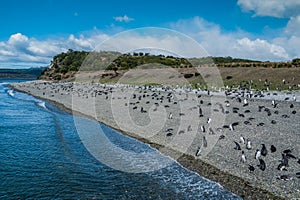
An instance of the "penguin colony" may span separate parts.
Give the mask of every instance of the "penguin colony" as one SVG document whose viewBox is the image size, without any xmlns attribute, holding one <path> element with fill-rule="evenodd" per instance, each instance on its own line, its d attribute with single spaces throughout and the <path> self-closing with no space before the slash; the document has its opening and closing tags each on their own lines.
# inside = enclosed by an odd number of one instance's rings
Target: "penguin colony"
<svg viewBox="0 0 300 200">
<path fill-rule="evenodd" d="M 143 118 L 149 118 L 149 112 L 158 112 L 163 109 L 167 113 L 166 118 L 166 125 L 158 136 L 166 141 L 171 141 L 175 136 L 180 135 L 183 137 L 196 131 L 197 135 L 188 153 L 192 155 L 196 158 L 200 158 L 204 149 L 209 148 L 211 144 L 207 136 L 215 135 L 217 138 L 216 151 L 225 153 L 218 156 L 213 155 L 214 150 L 206 156 L 208 160 L 212 157 L 215 161 L 222 157 L 229 166 L 224 166 L 224 168 L 231 168 L 240 170 L 248 176 L 264 176 L 264 173 L 274 174 L 271 181 L 287 182 L 293 180 L 300 185 L 300 151 L 299 147 L 300 141 L 300 124 L 289 123 L 290 120 L 299 119 L 300 106 L 295 95 L 291 92 L 280 93 L 268 91 L 255 91 L 242 87 L 236 89 L 228 88 L 222 92 L 193 90 L 189 87 L 181 88 L 177 88 L 166 86 L 159 87 L 149 86 L 135 86 L 125 85 L 113 86 L 101 84 L 80 83 L 74 83 L 81 86 L 75 87 L 73 83 L 62 83 L 40 82 L 33 84 L 19 84 L 18 89 L 25 91 L 33 88 L 38 91 L 41 97 L 56 99 L 54 98 L 72 95 L 86 99 L 93 98 L 108 102 L 116 98 L 120 99 L 124 102 L 121 106 L 127 107 L 137 121 Z M 194 123 L 187 124 L 186 127 L 179 127 L 176 120 L 184 118 L 190 115 L 190 112 L 196 112 L 198 116 L 192 120 L 197 120 L 198 127 L 191 125 Z M 213 126 L 214 122 L 213 114 L 226 116 L 223 126 L 217 127 Z M 285 134 L 286 125 L 290 128 L 294 134 L 298 134 L 298 141 L 290 141 Z M 222 101 L 214 102 L 209 98 L 220 94 L 224 94 L 225 98 L 220 98 Z M 193 101 L 194 103 L 189 107 L 182 109 L 179 105 L 186 101 Z M 129 97 L 121 93 L 128 90 L 132 91 Z M 279 98 L 280 94 L 284 94 L 284 97 Z M 177 125 L 170 126 L 172 123 Z M 115 94 L 120 93 L 120 95 L 112 95 Z"/>
</svg>

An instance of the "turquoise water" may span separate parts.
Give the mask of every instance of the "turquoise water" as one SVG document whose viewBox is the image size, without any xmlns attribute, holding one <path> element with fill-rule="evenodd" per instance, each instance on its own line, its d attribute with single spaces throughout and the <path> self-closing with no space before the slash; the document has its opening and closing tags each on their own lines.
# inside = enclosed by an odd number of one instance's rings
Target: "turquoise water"
<svg viewBox="0 0 300 200">
<path fill-rule="evenodd" d="M 23 80 L 0 80 L 0 195 L 0 199 L 108 199 L 240 199 L 219 185 L 204 178 L 182 167 L 178 163 L 174 162 L 166 167 L 155 171 L 144 173 L 129 173 L 113 169 L 94 158 L 86 149 L 78 135 L 73 116 L 62 111 L 50 104 L 26 94 L 10 90 L 5 84 Z M 135 152 L 154 152 L 157 151 L 144 144 L 120 134 L 104 125 L 100 124 L 107 138 L 118 147 Z M 78 120 L 90 120 L 85 118 L 74 117 Z M 162 156 L 162 159 L 169 159 Z"/>
</svg>

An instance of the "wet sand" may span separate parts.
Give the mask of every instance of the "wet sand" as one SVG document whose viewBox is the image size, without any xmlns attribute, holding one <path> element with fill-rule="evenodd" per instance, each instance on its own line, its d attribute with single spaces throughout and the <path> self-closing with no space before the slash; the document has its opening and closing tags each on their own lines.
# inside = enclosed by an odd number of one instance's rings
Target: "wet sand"
<svg viewBox="0 0 300 200">
<path fill-rule="evenodd" d="M 255 93 L 244 94 L 238 91 L 232 91 L 226 96 L 221 93 L 208 93 L 204 91 L 191 91 L 187 89 L 162 88 L 78 83 L 55 83 L 38 81 L 23 83 L 18 83 L 11 86 L 15 89 L 49 101 L 72 114 L 79 114 L 93 118 L 125 134 L 138 139 L 156 148 L 164 154 L 173 158 L 186 167 L 209 179 L 217 182 L 229 190 L 245 199 L 300 199 L 300 179 L 297 174 L 300 170 L 299 158 L 300 154 L 300 114 L 300 105 L 298 101 L 299 97 L 294 102 L 294 94 L 270 94 L 264 93 L 262 97 Z M 277 169 L 282 160 L 283 151 L 289 149 L 296 158 L 288 157 L 288 166 L 282 171 Z M 262 150 L 261 144 L 265 144 L 268 155 L 255 159 L 256 149 Z M 267 168 L 262 169 L 259 159 L 263 160 Z M 247 140 L 251 140 L 251 149 L 247 147 Z M 275 146 L 277 151 L 271 152 L 271 145 Z M 246 162 L 242 161 L 242 151 L 246 157 Z M 237 150 L 235 142 L 239 144 L 241 150 Z M 240 139 L 241 135 L 246 140 L 244 144 Z M 249 170 L 249 166 L 254 167 L 254 171 Z M 279 99 L 272 103 L 272 99 Z"/>
</svg>

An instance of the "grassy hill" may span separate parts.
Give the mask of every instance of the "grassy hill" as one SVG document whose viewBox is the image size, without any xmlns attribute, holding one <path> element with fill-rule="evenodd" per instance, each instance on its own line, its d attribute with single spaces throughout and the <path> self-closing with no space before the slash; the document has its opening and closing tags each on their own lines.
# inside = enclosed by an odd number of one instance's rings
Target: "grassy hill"
<svg viewBox="0 0 300 200">
<path fill-rule="evenodd" d="M 196 67 L 204 68 L 214 66 L 218 67 L 225 85 L 234 86 L 245 86 L 251 82 L 253 87 L 258 88 L 266 88 L 275 89 L 279 88 L 284 89 L 292 88 L 293 89 L 297 88 L 300 83 L 298 79 L 300 76 L 300 59 L 295 59 L 290 62 L 276 62 L 260 61 L 227 57 L 184 58 L 180 58 L 171 56 L 144 54 L 144 53 L 123 54 L 116 52 L 94 52 L 74 51 L 70 50 L 66 53 L 62 53 L 55 56 L 52 61 L 50 66 L 42 72 L 41 79 L 54 80 L 73 80 L 80 75 L 84 80 L 91 80 L 104 83 L 110 82 L 111 83 L 117 82 L 130 69 L 141 69 L 137 73 L 140 78 L 129 78 L 127 83 L 136 83 L 136 80 L 148 80 L 150 75 L 148 72 L 154 73 L 159 72 L 151 69 L 159 69 L 167 67 L 173 69 L 178 73 L 186 80 L 193 84 L 205 84 L 202 77 Z M 157 78 L 152 80 L 151 84 L 158 84 Z M 147 78 L 141 71 L 147 71 Z M 152 77 L 162 75 L 160 74 L 152 74 Z M 284 85 L 282 80 L 286 80 Z"/>
</svg>

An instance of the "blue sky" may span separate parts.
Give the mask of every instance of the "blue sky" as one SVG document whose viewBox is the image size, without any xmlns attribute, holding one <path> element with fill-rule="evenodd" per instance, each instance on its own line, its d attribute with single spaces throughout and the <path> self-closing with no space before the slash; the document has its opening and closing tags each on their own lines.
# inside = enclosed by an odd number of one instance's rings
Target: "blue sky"
<svg viewBox="0 0 300 200">
<path fill-rule="evenodd" d="M 201 44 L 211 56 L 228 56 L 264 60 L 289 60 L 300 56 L 300 0 L 294 0 L 207 0 L 197 1 L 193 0 L 177 1 L 131 1 L 53 0 L 29 0 L 25 1 L 19 0 L 2 0 L 0 8 L 0 67 L 6 66 L 10 63 L 32 63 L 37 65 L 49 63 L 53 55 L 71 48 L 77 50 L 93 50 L 96 45 L 118 33 L 135 28 L 148 27 L 158 27 L 167 28 L 181 32 L 191 37 Z"/>
</svg>

